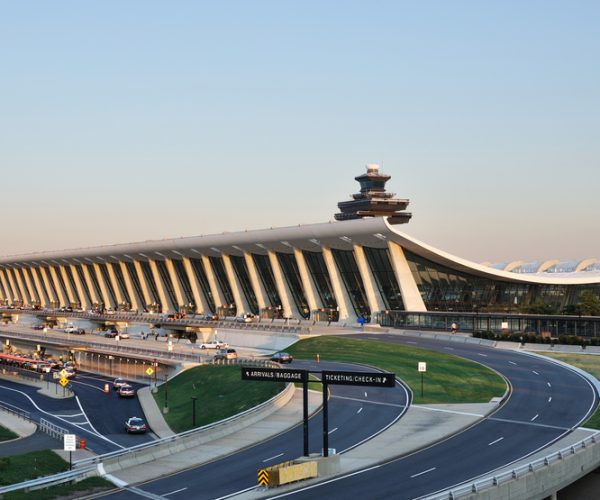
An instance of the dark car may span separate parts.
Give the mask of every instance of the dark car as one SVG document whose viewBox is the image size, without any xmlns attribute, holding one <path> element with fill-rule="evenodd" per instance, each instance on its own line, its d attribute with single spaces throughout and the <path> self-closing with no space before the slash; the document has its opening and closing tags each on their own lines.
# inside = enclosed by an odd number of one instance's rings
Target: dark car
<svg viewBox="0 0 600 500">
<path fill-rule="evenodd" d="M 127 433 L 145 433 L 147 430 L 147 424 L 142 418 L 138 417 L 130 417 L 125 423 L 125 429 Z"/>
<path fill-rule="evenodd" d="M 104 336 L 108 338 L 115 338 L 118 334 L 119 333 L 115 330 L 112 330 L 105 332 Z"/>
<path fill-rule="evenodd" d="M 119 397 L 134 397 L 136 392 L 134 388 L 131 385 L 127 384 L 123 384 L 125 385 L 120 386 L 117 390 Z"/>
<path fill-rule="evenodd" d="M 292 355 L 286 352 L 278 352 L 280 353 L 275 353 L 271 358 L 272 361 L 278 362 L 283 364 L 284 363 L 292 363 L 293 359 Z"/>
</svg>

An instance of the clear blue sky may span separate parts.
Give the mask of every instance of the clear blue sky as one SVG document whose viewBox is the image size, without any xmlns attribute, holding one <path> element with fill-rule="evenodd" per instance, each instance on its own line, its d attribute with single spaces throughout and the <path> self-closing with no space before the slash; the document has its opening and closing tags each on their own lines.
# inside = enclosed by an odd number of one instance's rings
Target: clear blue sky
<svg viewBox="0 0 600 500">
<path fill-rule="evenodd" d="M 329 221 L 339 202 L 358 189 L 353 177 L 363 172 L 366 162 L 382 163 L 382 170 L 392 176 L 389 189 L 411 200 L 412 221 L 401 229 L 414 237 L 459 256 L 477 261 L 493 260 L 600 257 L 600 1 L 360 1 L 282 1 L 201 1 L 5 2 L 0 3 L 1 98 L 0 129 L 2 255 Z"/>
</svg>

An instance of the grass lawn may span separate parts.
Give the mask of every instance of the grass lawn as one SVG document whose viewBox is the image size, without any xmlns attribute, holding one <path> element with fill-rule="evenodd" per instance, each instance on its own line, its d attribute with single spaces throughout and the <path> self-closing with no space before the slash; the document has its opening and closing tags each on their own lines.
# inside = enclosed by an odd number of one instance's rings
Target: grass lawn
<svg viewBox="0 0 600 500">
<path fill-rule="evenodd" d="M 577 354 L 551 353 L 543 352 L 544 355 L 564 362 L 586 371 L 595 377 L 600 380 L 600 356 L 591 354 Z M 595 429 L 600 429 L 600 409 L 598 408 L 594 414 L 583 426 Z"/>
<path fill-rule="evenodd" d="M 196 396 L 196 423 L 197 427 L 218 421 L 249 409 L 269 399 L 285 389 L 285 383 L 254 381 L 241 381 L 241 366 L 207 365 L 193 368 L 182 373 L 168 383 L 168 402 L 169 412 L 163 416 L 172 430 L 177 433 L 193 428 L 192 421 L 192 396 Z M 154 396 L 159 408 L 163 408 L 165 399 L 165 383 Z"/>
<path fill-rule="evenodd" d="M 14 433 L 10 430 L 0 425 L 0 442 L 9 440 L 14 439 L 18 437 L 18 435 Z"/>
<path fill-rule="evenodd" d="M 68 498 L 75 499 L 80 498 L 114 488 L 114 485 L 108 481 L 100 477 L 91 477 L 74 484 L 66 484 L 54 486 L 49 488 L 33 492 L 17 491 L 4 494 L 2 498 L 5 500 L 12 500 L 31 499 L 33 495 L 36 500 L 67 499 Z"/>
<path fill-rule="evenodd" d="M 504 379 L 494 372 L 476 363 L 448 354 L 431 351 L 414 347 L 387 343 L 375 340 L 350 339 L 341 337 L 323 336 L 303 340 L 286 349 L 297 359 L 315 359 L 318 352 L 321 360 L 351 362 L 373 366 L 394 373 L 413 389 L 415 403 L 469 403 L 488 402 L 494 397 L 502 396 L 507 388 Z M 427 371 L 424 375 L 424 396 L 421 398 L 421 375 L 417 370 L 418 362 L 427 362 Z"/>
</svg>

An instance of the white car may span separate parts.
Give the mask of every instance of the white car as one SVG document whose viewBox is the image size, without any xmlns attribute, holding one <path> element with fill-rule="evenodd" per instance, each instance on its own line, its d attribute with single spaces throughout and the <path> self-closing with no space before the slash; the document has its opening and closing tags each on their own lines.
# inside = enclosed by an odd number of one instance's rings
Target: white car
<svg viewBox="0 0 600 500">
<path fill-rule="evenodd" d="M 229 344 L 219 340 L 213 340 L 215 341 L 204 343 L 203 342 L 200 346 L 201 349 L 225 349 L 229 347 Z"/>
<path fill-rule="evenodd" d="M 65 333 L 75 333 L 79 330 L 73 325 L 68 325 L 64 330 Z"/>
</svg>

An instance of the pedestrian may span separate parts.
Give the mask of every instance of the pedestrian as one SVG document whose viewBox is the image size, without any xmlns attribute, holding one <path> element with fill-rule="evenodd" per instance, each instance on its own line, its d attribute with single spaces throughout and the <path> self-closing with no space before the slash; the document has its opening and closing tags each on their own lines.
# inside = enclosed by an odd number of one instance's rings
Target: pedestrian
<svg viewBox="0 0 600 500">
<path fill-rule="evenodd" d="M 155 334 L 155 341 L 159 340 L 158 339 L 158 337 L 159 335 L 157 331 Z"/>
</svg>

